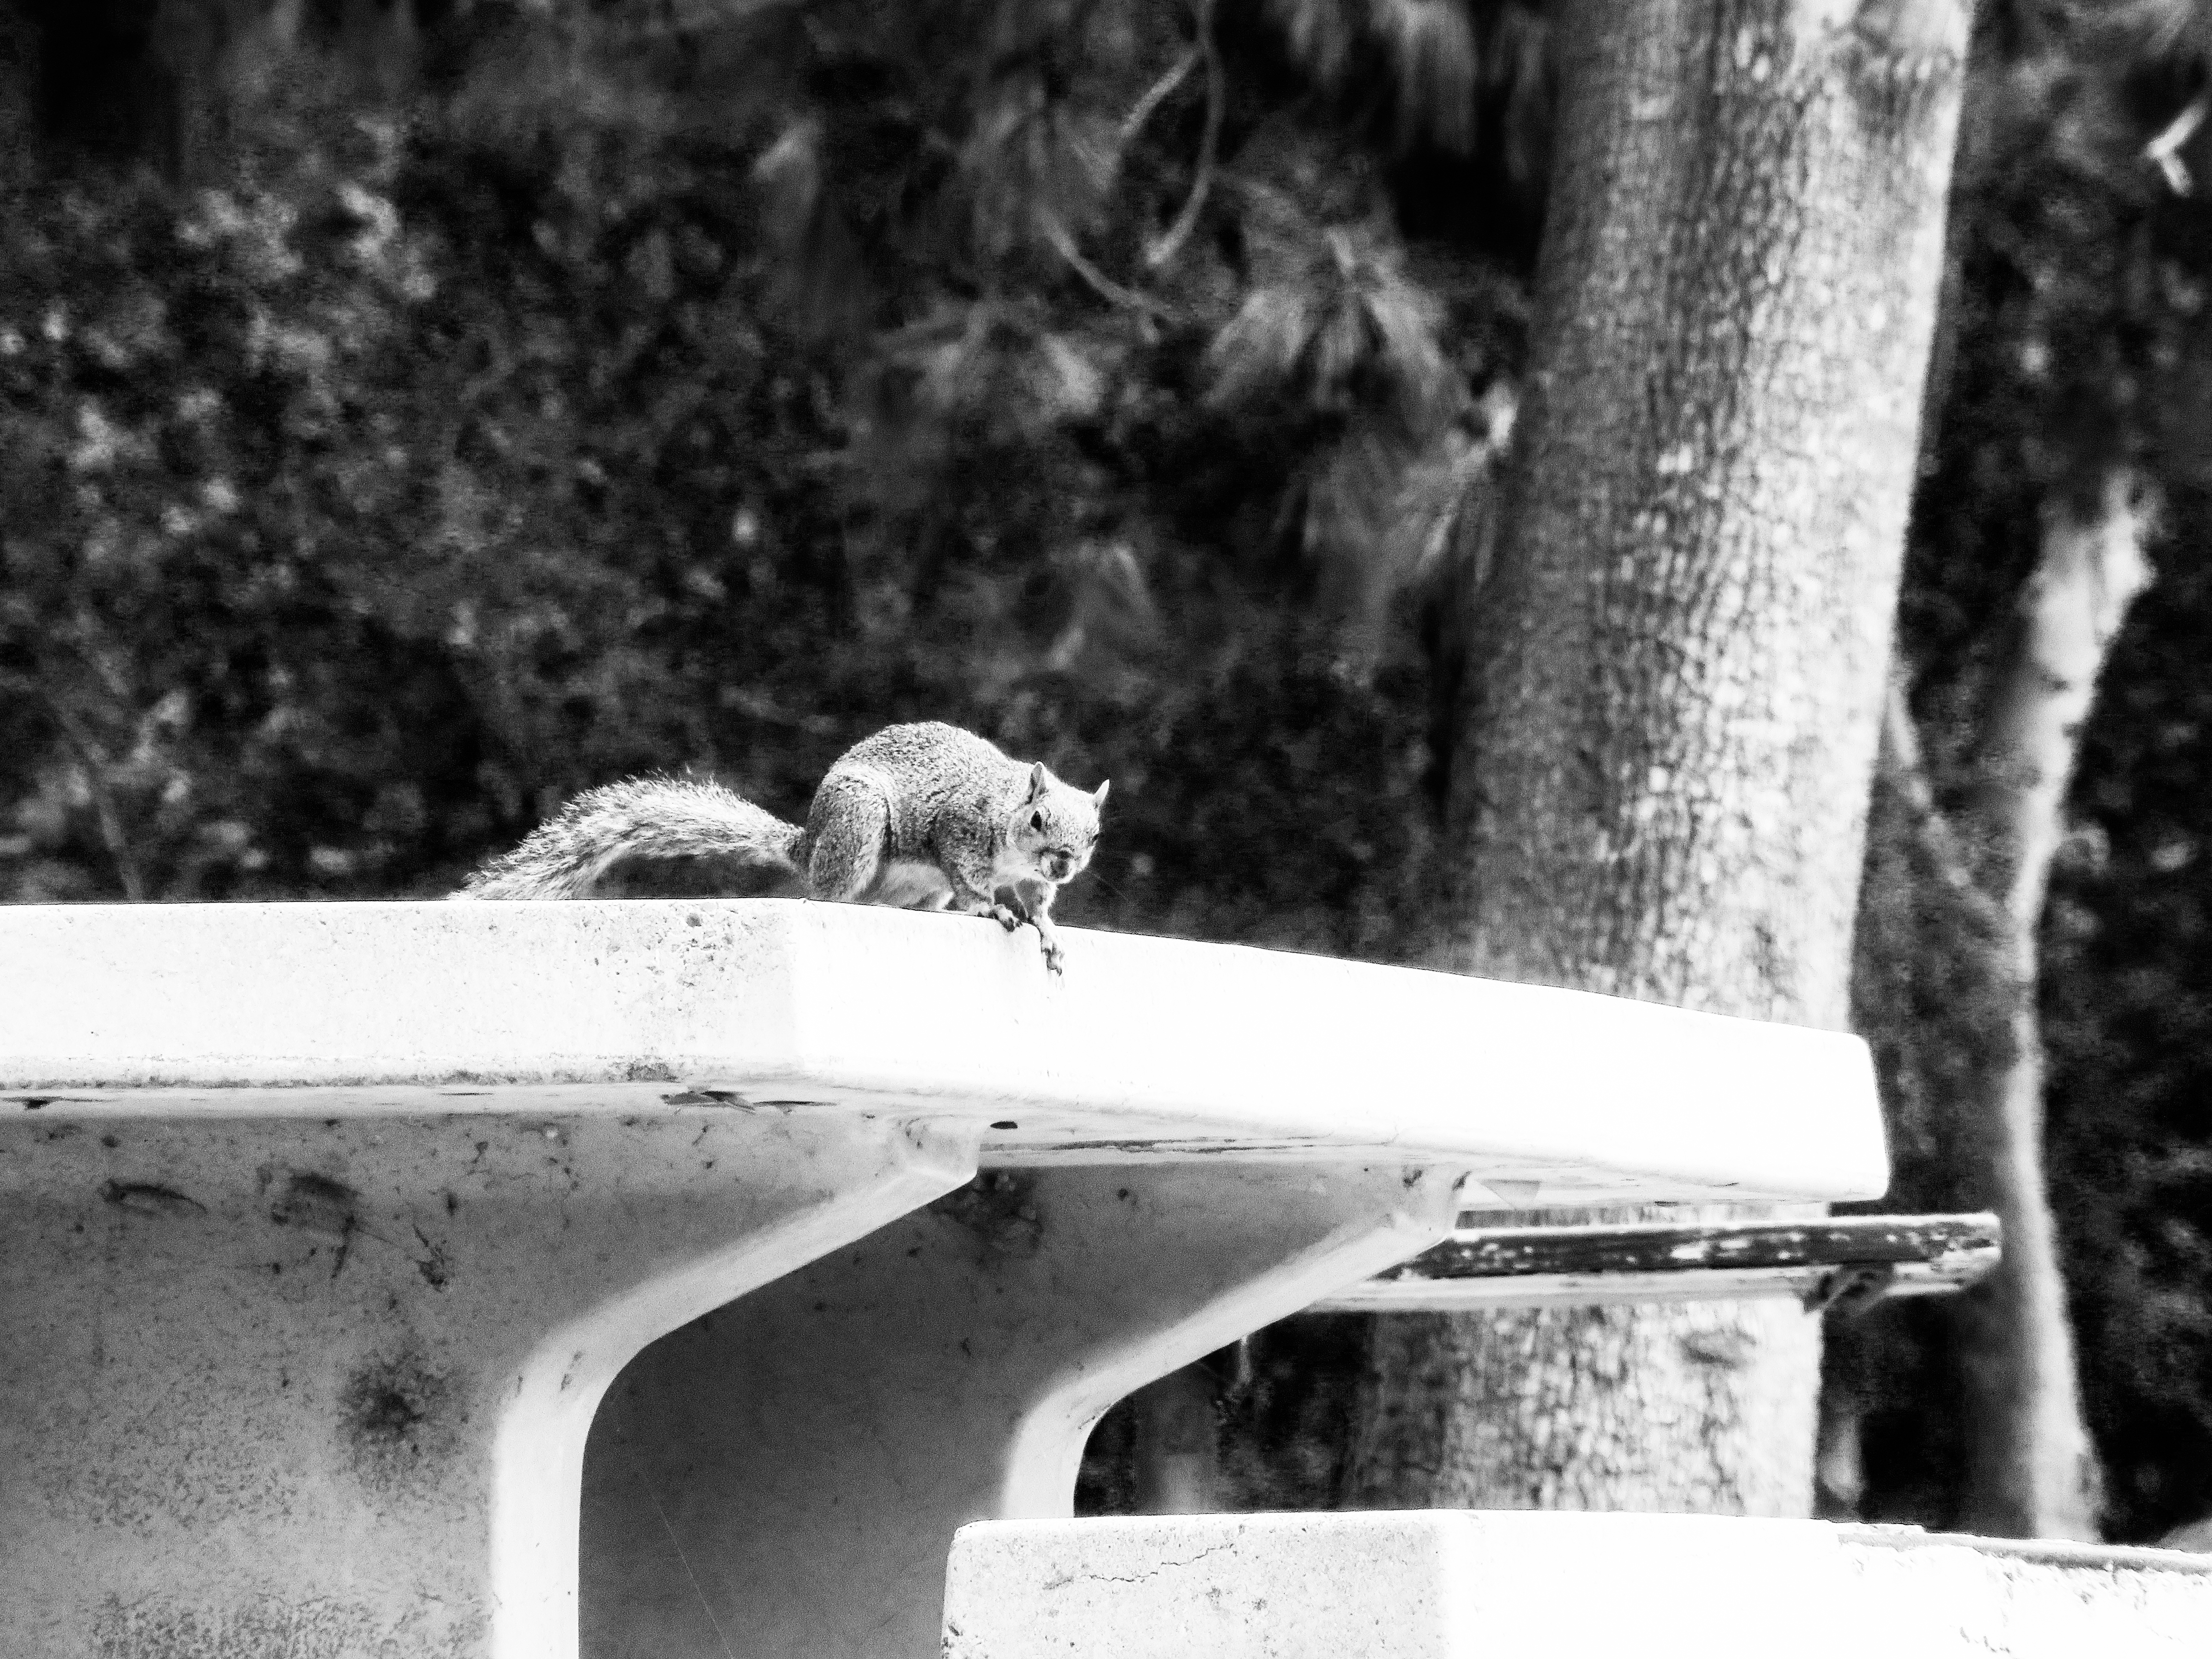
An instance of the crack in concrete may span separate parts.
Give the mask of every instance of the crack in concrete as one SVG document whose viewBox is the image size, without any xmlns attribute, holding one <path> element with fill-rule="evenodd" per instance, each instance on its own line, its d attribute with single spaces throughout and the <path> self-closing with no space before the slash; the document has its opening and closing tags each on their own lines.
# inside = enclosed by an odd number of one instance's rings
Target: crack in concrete
<svg viewBox="0 0 2212 1659">
<path fill-rule="evenodd" d="M 1145 1572 L 1128 1576 L 1097 1572 L 1075 1571 L 1048 1580 L 1042 1588 L 1048 1594 L 1079 1582 L 1142 1584 L 1164 1573 L 1191 1566 L 1212 1556 L 1236 1547 L 1236 1540 L 1232 1540 L 1209 1547 L 1186 1559 L 1162 1561 Z"/>
</svg>

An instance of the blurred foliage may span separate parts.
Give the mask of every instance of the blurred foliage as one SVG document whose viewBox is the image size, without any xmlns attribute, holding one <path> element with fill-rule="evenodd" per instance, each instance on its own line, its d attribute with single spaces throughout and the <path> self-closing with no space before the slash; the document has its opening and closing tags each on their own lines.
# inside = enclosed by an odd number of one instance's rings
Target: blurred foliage
<svg viewBox="0 0 2212 1659">
<path fill-rule="evenodd" d="M 2054 1202 L 2068 1250 L 2074 1313 L 2088 1360 L 2083 1373 L 2091 1422 L 2107 1465 L 2108 1526 L 2118 1537 L 2147 1540 L 2212 1511 L 2212 570 L 2200 551 L 2212 535 L 2212 499 L 2201 487 L 2168 495 L 2172 535 L 2157 585 L 2138 603 L 2089 728 L 2075 800 L 2080 820 L 2045 916 L 2044 1003 L 2051 1065 L 2050 1147 Z"/>
<path fill-rule="evenodd" d="M 673 0 L 655 3 L 210 0 L 161 7 L 0 0 L 0 143 L 33 160 L 0 190 L 0 895 L 20 901 L 434 895 L 582 787 L 653 766 L 712 771 L 788 815 L 843 745 L 894 719 L 955 719 L 1115 794 L 1097 874 L 1068 892 L 1068 921 L 1403 960 L 1426 945 L 1437 754 L 1458 678 L 1452 617 L 1480 573 L 1525 334 L 1553 99 L 1542 6 L 1504 0 Z M 2212 52 L 2201 8 L 2175 0 L 1985 6 L 1948 305 L 1899 629 L 1939 787 L 1972 788 L 1982 701 L 2046 502 L 2134 467 L 2164 501 L 2160 585 L 2138 609 L 2091 730 L 2045 940 L 2054 1174 L 2115 1534 L 2140 1539 L 2212 1505 L 2211 1090 L 2212 762 L 2212 591 L 2194 550 L 2212 528 L 2208 207 L 2168 179 L 2212 180 L 2212 137 L 2175 125 L 2203 96 Z M 1879 1039 L 1899 1159 L 1894 1207 L 1964 1203 L 1945 1079 L 2002 1059 L 1959 1040 L 1982 997 L 1954 916 L 1928 902 L 1895 803 L 1875 800 L 1858 971 L 1861 1018 Z M 1231 1483 L 1252 1504 L 1324 1503 L 1358 1322 L 1304 1321 L 1222 1357 Z M 1954 1445 L 1939 1329 L 1887 1349 L 1868 1449 L 1871 1513 L 1941 1522 Z"/>
<path fill-rule="evenodd" d="M 580 787 L 654 765 L 714 771 L 789 813 L 841 747 L 888 720 L 929 714 L 963 721 L 1079 779 L 1117 779 L 1115 830 L 1070 919 L 1376 957 L 1418 938 L 1431 827 L 1421 795 L 1426 664 L 1407 623 L 1424 560 L 1376 552 L 1376 528 L 1409 491 L 1442 512 L 1488 479 L 1438 460 L 1483 453 L 1479 391 L 1513 369 L 1522 333 L 1518 281 L 1485 252 L 1434 239 L 1416 255 L 1396 229 L 1385 164 L 1403 152 L 1317 91 L 1286 92 L 1281 54 L 1215 39 L 1217 19 L 1166 0 L 896 6 L 853 1 L 808 7 L 224 12 L 222 145 L 135 168 L 83 130 L 115 66 L 52 27 L 46 77 L 77 76 L 35 176 L 12 181 L 0 257 L 0 878 L 15 898 L 238 898 L 436 892 Z M 128 88 L 167 68 L 181 105 L 211 101 L 152 40 Z"/>
</svg>

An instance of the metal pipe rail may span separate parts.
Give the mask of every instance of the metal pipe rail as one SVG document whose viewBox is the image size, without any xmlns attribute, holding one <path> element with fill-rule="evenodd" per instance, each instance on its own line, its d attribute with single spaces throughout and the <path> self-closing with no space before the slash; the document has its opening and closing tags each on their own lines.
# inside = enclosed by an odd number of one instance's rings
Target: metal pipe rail
<svg viewBox="0 0 2212 1659">
<path fill-rule="evenodd" d="M 1614 1304 L 1786 1297 L 1812 1310 L 1893 1297 L 1948 1293 L 1970 1287 L 1995 1269 L 2002 1255 L 2002 1226 L 1996 1214 L 1863 1216 L 1699 1225 L 1668 1224 L 1465 1228 L 1417 1257 L 1322 1299 L 1316 1311 L 1443 1311 L 1524 1306 Z"/>
</svg>

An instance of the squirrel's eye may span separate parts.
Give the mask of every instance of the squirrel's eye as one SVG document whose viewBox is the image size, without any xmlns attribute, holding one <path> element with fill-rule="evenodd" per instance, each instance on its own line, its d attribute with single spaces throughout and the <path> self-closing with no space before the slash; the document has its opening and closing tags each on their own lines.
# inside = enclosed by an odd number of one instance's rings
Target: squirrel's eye
<svg viewBox="0 0 2212 1659">
<path fill-rule="evenodd" d="M 1043 827 L 1042 813 L 1038 811 L 1032 814 L 1031 822 L 1031 827 L 1033 830 L 1041 831 Z"/>
</svg>

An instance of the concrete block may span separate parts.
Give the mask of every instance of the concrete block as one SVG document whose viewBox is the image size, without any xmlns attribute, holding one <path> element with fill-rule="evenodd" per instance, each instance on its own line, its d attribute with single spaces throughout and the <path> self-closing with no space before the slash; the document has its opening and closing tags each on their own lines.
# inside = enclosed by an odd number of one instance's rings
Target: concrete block
<svg viewBox="0 0 2212 1659">
<path fill-rule="evenodd" d="M 1474 1659 L 1481 1655 L 1537 1652 L 1585 1659 L 1656 1650 L 1695 1652 L 1702 1659 L 2198 1659 L 2212 1648 L 2212 1563 L 2174 1553 L 2039 1546 L 1810 1522 L 1677 1516 L 1424 1511 L 982 1522 L 959 1532 L 948 1567 L 944 1659 Z"/>
</svg>

